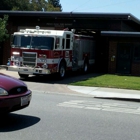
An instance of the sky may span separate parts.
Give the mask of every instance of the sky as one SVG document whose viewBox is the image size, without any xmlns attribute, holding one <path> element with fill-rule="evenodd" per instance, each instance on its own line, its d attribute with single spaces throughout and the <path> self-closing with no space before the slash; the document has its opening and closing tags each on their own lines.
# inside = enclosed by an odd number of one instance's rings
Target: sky
<svg viewBox="0 0 140 140">
<path fill-rule="evenodd" d="M 102 13 L 129 13 L 131 14 L 140 20 L 140 0 L 60 0 L 60 4 L 61 4 L 63 11 L 61 12 L 85 12 Z"/>
</svg>

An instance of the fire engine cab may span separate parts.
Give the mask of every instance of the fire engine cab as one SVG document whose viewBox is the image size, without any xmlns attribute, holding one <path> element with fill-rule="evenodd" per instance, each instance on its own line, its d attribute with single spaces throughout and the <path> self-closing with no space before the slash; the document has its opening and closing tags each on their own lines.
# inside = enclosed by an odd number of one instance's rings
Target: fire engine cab
<svg viewBox="0 0 140 140">
<path fill-rule="evenodd" d="M 36 29 L 22 29 L 18 32 L 14 32 L 13 37 L 13 39 L 11 45 L 11 57 L 8 62 L 7 65 L 7 69 L 11 71 L 17 71 L 20 77 L 22 78 L 26 78 L 30 75 L 45 75 L 54 73 L 58 73 L 60 78 L 64 77 L 67 70 L 70 70 L 75 71 L 81 69 L 85 72 L 87 72 L 89 67 L 90 66 L 94 64 L 95 60 L 95 43 L 94 38 L 90 36 L 77 35 L 72 31 L 62 30 L 44 30 L 37 26 Z"/>
</svg>

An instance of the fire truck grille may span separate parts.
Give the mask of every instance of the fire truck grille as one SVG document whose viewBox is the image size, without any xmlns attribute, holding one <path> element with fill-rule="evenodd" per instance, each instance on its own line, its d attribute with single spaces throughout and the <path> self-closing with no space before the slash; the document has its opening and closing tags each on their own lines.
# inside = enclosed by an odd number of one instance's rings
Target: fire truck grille
<svg viewBox="0 0 140 140">
<path fill-rule="evenodd" d="M 23 52 L 22 54 L 23 58 L 23 65 L 29 66 L 33 67 L 36 66 L 37 53 L 30 52 L 32 53 L 27 52 Z"/>
</svg>

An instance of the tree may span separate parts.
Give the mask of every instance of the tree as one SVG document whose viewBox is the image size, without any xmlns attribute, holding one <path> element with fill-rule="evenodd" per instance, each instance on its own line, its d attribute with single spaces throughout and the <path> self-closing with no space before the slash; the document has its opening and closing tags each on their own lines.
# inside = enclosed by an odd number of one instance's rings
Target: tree
<svg viewBox="0 0 140 140">
<path fill-rule="evenodd" d="M 30 10 L 33 11 L 46 11 L 47 9 L 47 2 L 44 0 L 30 0 Z"/>
<path fill-rule="evenodd" d="M 20 11 L 18 10 L 22 11 L 26 11 L 30 10 L 30 5 L 29 0 L 18 0 L 14 1 L 12 4 L 11 2 L 11 7 L 13 11 Z"/>
<path fill-rule="evenodd" d="M 9 37 L 8 32 L 8 30 L 6 29 L 8 18 L 7 14 L 6 16 L 5 14 L 3 20 L 1 17 L 0 20 L 0 42 L 6 41 L 4 40 Z"/>
<path fill-rule="evenodd" d="M 0 3 L 0 10 L 10 10 L 9 5 L 7 0 L 1 0 Z"/>
<path fill-rule="evenodd" d="M 24 11 L 25 10 L 29 10 L 29 0 L 0 0 L 0 10 L 19 10 Z"/>
<path fill-rule="evenodd" d="M 49 1 L 43 0 L 0 0 L 0 10 L 7 10 L 22 11 L 62 11 L 62 10 L 61 7 L 62 9 L 60 2 L 59 4 L 59 0 L 47 0 Z"/>
<path fill-rule="evenodd" d="M 47 0 L 49 1 L 43 0 L 30 0 L 30 6 L 33 11 L 35 10 L 36 11 L 63 11 L 61 9 L 61 5 L 59 4 L 59 0 L 54 0 L 56 1 L 52 0 Z"/>
<path fill-rule="evenodd" d="M 55 10 L 58 11 L 62 11 L 62 7 L 60 3 L 60 0 L 48 0 L 48 8 L 52 8 L 54 12 Z M 52 11 L 50 9 L 47 10 Z"/>
<path fill-rule="evenodd" d="M 58 7 L 54 7 L 52 4 L 48 3 L 47 6 L 47 11 L 60 11 L 62 10 Z"/>
</svg>

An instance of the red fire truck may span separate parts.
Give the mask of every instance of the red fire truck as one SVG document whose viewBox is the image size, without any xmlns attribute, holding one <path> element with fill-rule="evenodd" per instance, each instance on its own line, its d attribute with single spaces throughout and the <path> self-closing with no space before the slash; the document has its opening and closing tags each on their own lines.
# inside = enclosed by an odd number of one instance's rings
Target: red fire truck
<svg viewBox="0 0 140 140">
<path fill-rule="evenodd" d="M 37 25 L 36 29 L 22 29 L 18 32 L 14 32 L 11 47 L 11 57 L 9 60 L 8 64 L 7 69 L 11 71 L 17 71 L 20 77 L 22 78 L 26 78 L 30 75 L 45 75 L 54 73 L 58 73 L 59 77 L 62 78 L 64 77 L 67 70 L 70 70 L 75 71 L 81 69 L 85 72 L 87 72 L 89 67 L 94 64 L 95 60 L 95 43 L 94 38 L 90 36 L 77 35 L 72 31 L 62 30 L 47 30 L 41 29 Z"/>
</svg>

